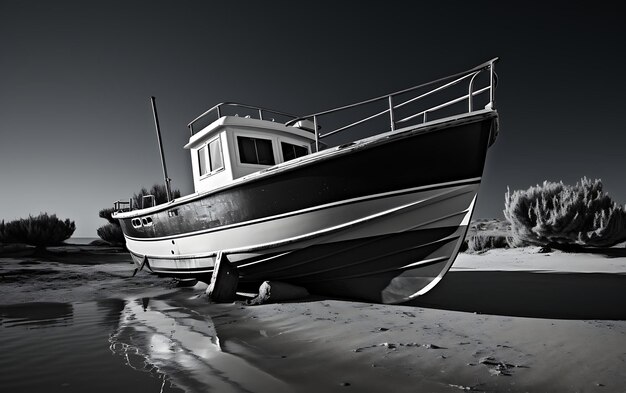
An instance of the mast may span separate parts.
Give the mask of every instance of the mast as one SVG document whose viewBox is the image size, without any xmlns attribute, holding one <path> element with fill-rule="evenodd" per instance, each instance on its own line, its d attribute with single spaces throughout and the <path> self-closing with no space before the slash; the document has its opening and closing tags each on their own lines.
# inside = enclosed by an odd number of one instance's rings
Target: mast
<svg viewBox="0 0 626 393">
<path fill-rule="evenodd" d="M 163 149 L 159 124 L 156 107 L 155 98 L 154 96 L 151 96 L 151 103 L 153 112 L 156 131 L 159 148 L 165 184 L 168 202 L 172 200 L 170 184 L 171 179 L 168 177 L 165 159 Z"/>
</svg>

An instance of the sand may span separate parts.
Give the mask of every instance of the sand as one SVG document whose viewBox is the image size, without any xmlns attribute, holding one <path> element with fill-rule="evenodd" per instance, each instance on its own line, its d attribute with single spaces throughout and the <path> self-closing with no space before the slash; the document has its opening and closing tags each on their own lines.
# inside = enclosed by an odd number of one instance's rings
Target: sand
<svg viewBox="0 0 626 393">
<path fill-rule="evenodd" d="M 418 391 L 605 392 L 626 392 L 626 257 L 609 257 L 599 254 L 538 253 L 538 247 L 508 250 L 492 250 L 479 255 L 460 254 L 452 269 L 439 286 L 411 306 L 392 306 L 312 297 L 293 302 L 248 306 L 239 301 L 225 304 L 209 304 L 202 283 L 190 288 L 176 288 L 172 280 L 156 278 L 141 271 L 135 279 L 130 279 L 133 267 L 123 255 L 98 256 L 96 264 L 87 256 L 52 262 L 33 258 L 0 258 L 0 304 L 9 304 L 38 301 L 55 302 L 75 302 L 114 297 L 129 299 L 156 299 L 152 310 L 164 318 L 176 309 L 177 334 L 184 338 L 203 329 L 184 327 L 196 318 L 214 327 L 205 336 L 217 335 L 220 351 L 230 357 L 213 357 L 213 366 L 228 369 L 229 363 L 251 370 L 268 384 L 255 385 L 259 391 L 303 391 L 414 392 Z M 178 348 L 179 353 L 194 355 L 194 344 Z"/>
<path fill-rule="evenodd" d="M 0 253 L 0 304 L 11 304 L 42 301 L 53 302 L 82 302 L 115 297 L 133 296 L 140 293 L 149 293 L 154 290 L 159 292 L 172 285 L 171 280 L 166 280 L 150 275 L 144 275 L 140 281 L 132 279 L 134 265 L 128 253 L 118 248 L 83 245 L 77 246 L 68 245 L 66 246 L 52 247 L 42 252 L 36 251 L 31 247 L 13 248 L 7 252 Z"/>
</svg>

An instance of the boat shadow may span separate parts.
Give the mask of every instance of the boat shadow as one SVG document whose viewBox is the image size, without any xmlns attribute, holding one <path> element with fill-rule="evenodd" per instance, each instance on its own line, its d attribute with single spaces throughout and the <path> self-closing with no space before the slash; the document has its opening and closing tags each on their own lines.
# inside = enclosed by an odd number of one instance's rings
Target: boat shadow
<svg viewBox="0 0 626 393">
<path fill-rule="evenodd" d="M 583 249 L 585 253 L 595 254 L 602 255 L 608 258 L 615 258 L 626 257 L 626 248 L 618 247 L 611 247 L 593 248 L 589 247 Z"/>
<path fill-rule="evenodd" d="M 560 319 L 597 319 L 626 320 L 626 274 L 594 273 L 545 273 L 526 271 L 450 271 L 439 284 L 428 293 L 404 304 L 414 306 L 509 316 Z"/>
</svg>

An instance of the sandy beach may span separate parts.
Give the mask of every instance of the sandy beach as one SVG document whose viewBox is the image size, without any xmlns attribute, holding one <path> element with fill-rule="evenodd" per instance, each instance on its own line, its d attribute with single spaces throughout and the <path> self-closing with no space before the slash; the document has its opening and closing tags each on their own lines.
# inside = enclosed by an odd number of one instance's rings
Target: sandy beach
<svg viewBox="0 0 626 393">
<path fill-rule="evenodd" d="M 133 268 L 126 253 L 86 246 L 74 253 L 75 248 L 53 249 L 47 258 L 13 255 L 0 258 L 0 307 L 3 329 L 9 329 L 16 316 L 31 313 L 27 318 L 54 319 L 54 314 L 44 315 L 47 311 L 70 304 L 77 310 L 107 299 L 122 299 L 109 327 L 110 341 L 101 344 L 139 357 L 152 366 L 173 391 L 280 391 L 437 392 L 472 391 L 497 392 L 624 392 L 626 379 L 626 256 L 594 254 L 539 253 L 538 247 L 491 250 L 481 254 L 460 254 L 440 286 L 410 305 L 384 305 L 314 297 L 283 303 L 248 306 L 242 301 L 225 304 L 211 304 L 204 294 L 205 283 L 179 288 L 174 280 L 155 277 L 143 272 L 131 279 Z"/>
</svg>

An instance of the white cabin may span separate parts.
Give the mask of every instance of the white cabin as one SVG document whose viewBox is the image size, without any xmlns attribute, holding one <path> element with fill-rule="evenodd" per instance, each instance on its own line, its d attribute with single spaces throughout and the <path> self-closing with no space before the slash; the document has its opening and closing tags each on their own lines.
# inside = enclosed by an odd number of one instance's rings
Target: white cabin
<svg viewBox="0 0 626 393">
<path fill-rule="evenodd" d="M 276 122 L 245 117 L 229 116 L 222 116 L 211 124 L 192 135 L 185 148 L 190 150 L 195 193 L 211 190 L 229 183 L 236 179 L 286 161 L 310 154 L 315 142 L 315 135 L 306 128 L 313 126 L 299 121 L 295 126 L 288 126 Z"/>
</svg>

